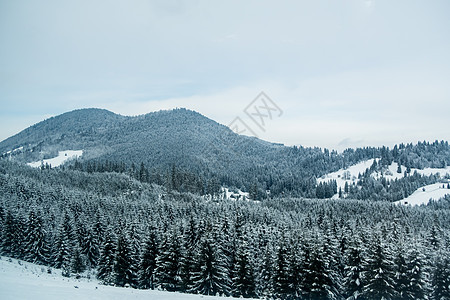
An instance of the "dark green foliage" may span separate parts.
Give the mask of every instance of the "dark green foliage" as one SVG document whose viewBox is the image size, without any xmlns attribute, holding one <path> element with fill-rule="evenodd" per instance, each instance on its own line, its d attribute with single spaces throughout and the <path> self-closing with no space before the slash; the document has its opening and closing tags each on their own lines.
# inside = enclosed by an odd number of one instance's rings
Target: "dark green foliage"
<svg viewBox="0 0 450 300">
<path fill-rule="evenodd" d="M 158 250 L 158 244 L 156 234 L 153 229 L 151 229 L 149 235 L 144 244 L 140 260 L 139 271 L 139 284 L 140 288 L 147 289 L 155 289 L 155 276 L 157 264 Z"/>
<path fill-rule="evenodd" d="M 447 292 L 448 264 L 445 260 L 449 252 L 450 208 L 448 199 L 431 202 L 428 206 L 416 207 L 397 206 L 384 201 L 330 200 L 283 198 L 274 198 L 259 202 L 219 200 L 176 191 L 138 181 L 126 174 L 108 173 L 89 173 L 66 169 L 36 170 L 0 160 L 0 212 L 4 211 L 2 219 L 2 254 L 23 259 L 34 260 L 24 254 L 25 233 L 30 231 L 25 224 L 41 224 L 32 228 L 42 228 L 52 245 L 51 251 L 53 264 L 61 269 L 66 276 L 83 270 L 83 264 L 105 284 L 127 285 L 197 293 L 293 299 L 342 299 L 358 295 L 358 299 L 369 299 L 371 294 L 398 299 L 400 290 L 407 299 L 431 298 L 433 292 L 441 300 Z M 396 274 L 401 266 L 402 281 L 409 283 L 398 285 Z M 92 259 L 96 243 L 100 251 L 98 260 Z M 407 250 L 393 251 L 402 240 Z M 126 242 L 121 244 L 115 236 L 121 236 Z M 403 260 L 395 259 L 400 252 Z"/>
<path fill-rule="evenodd" d="M 193 275 L 193 286 L 191 290 L 192 292 L 207 295 L 217 295 L 228 294 L 230 290 L 230 280 L 227 273 L 226 263 L 220 249 L 214 241 L 210 238 L 206 237 L 201 244 L 200 247 L 195 268 Z"/>
<path fill-rule="evenodd" d="M 347 259 L 345 269 L 344 283 L 343 292 L 345 299 L 350 300 L 354 300 L 359 299 L 363 292 L 364 283 L 363 274 L 364 274 L 363 267 L 363 259 L 362 246 L 360 241 L 358 237 L 355 237 L 346 253 Z"/>
<path fill-rule="evenodd" d="M 364 267 L 365 269 L 364 279 L 365 285 L 363 289 L 363 295 L 364 299 L 374 300 L 387 299 L 395 299 L 396 295 L 394 278 L 395 274 L 393 270 L 393 264 L 389 250 L 379 237 L 375 237 L 369 248 L 369 253 Z"/>
<path fill-rule="evenodd" d="M 430 299 L 437 300 L 446 300 L 450 299 L 450 262 L 449 253 L 443 252 L 439 252 L 435 260 L 434 267 L 432 273 L 431 284 L 432 282 L 432 298 Z"/>
<path fill-rule="evenodd" d="M 160 249 L 158 250 L 156 274 L 157 285 L 162 289 L 169 291 L 180 291 L 183 284 L 181 276 L 182 270 L 181 242 L 179 238 L 179 233 L 174 229 L 169 232 L 169 233 L 164 235 L 160 245 Z"/>
<path fill-rule="evenodd" d="M 97 278 L 104 282 L 106 284 L 110 284 L 114 283 L 115 278 L 113 273 L 114 269 L 115 256 L 116 248 L 116 243 L 110 231 L 107 231 L 103 244 L 101 247 L 101 251 L 99 260 L 98 265 L 98 269 Z"/>
<path fill-rule="evenodd" d="M 113 262 L 114 280 L 114 284 L 118 286 L 123 286 L 127 285 L 132 286 L 136 286 L 136 275 L 132 269 L 132 252 L 129 246 L 129 242 L 122 233 L 120 234 L 117 240 L 115 251 L 114 264 Z"/>
<path fill-rule="evenodd" d="M 82 273 L 86 268 L 85 263 L 82 256 L 80 251 L 78 247 L 76 247 L 73 251 L 70 267 L 72 273 Z"/>
</svg>

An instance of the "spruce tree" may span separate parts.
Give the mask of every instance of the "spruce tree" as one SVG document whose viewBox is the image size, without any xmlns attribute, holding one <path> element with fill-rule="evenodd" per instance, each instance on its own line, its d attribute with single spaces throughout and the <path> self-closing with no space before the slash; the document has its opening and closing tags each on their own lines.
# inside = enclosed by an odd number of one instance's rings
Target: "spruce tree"
<svg viewBox="0 0 450 300">
<path fill-rule="evenodd" d="M 113 262 L 114 278 L 114 284 L 122 287 L 126 285 L 135 286 L 136 282 L 136 275 L 131 268 L 132 262 L 131 250 L 129 246 L 129 242 L 122 233 L 120 234 L 117 240 L 115 251 L 114 264 Z"/>
<path fill-rule="evenodd" d="M 290 278 L 289 253 L 287 242 L 284 237 L 278 246 L 276 259 L 274 272 L 273 279 L 274 292 L 276 296 L 282 299 L 286 299 L 291 292 Z"/>
<path fill-rule="evenodd" d="M 412 244 L 408 256 L 407 270 L 409 282 L 405 293 L 404 298 L 409 300 L 418 299 L 425 299 L 427 294 L 427 284 L 426 279 L 428 275 L 424 269 L 424 264 L 425 258 L 421 251 L 421 247 L 417 244 Z"/>
<path fill-rule="evenodd" d="M 449 253 L 444 251 L 438 253 L 435 259 L 434 266 L 432 273 L 431 281 L 432 289 L 432 300 L 446 300 L 450 299 L 450 262 Z"/>
<path fill-rule="evenodd" d="M 346 255 L 347 256 L 346 261 L 344 281 L 344 290 L 343 294 L 346 300 L 355 300 L 359 298 L 363 291 L 363 255 L 360 240 L 356 236 L 348 248 Z"/>
<path fill-rule="evenodd" d="M 181 242 L 178 235 L 179 235 L 178 230 L 172 229 L 166 234 L 165 234 L 160 245 L 160 249 L 158 251 L 157 261 L 156 276 L 157 284 L 161 289 L 169 291 L 177 291 L 181 290 L 182 285 L 181 272 L 181 263 L 182 259 L 181 254 Z"/>
<path fill-rule="evenodd" d="M 250 250 L 246 242 L 244 241 L 239 247 L 237 251 L 235 264 L 234 271 L 234 278 L 232 278 L 233 284 L 232 288 L 233 290 L 233 295 L 236 297 L 252 298 L 256 297 L 255 289 L 256 290 L 254 273 L 250 258 Z"/>
<path fill-rule="evenodd" d="M 139 272 L 138 274 L 139 278 L 139 287 L 145 289 L 155 289 L 155 277 L 156 267 L 158 252 L 158 244 L 156 234 L 153 228 L 149 234 L 149 235 L 144 244 L 140 259 Z"/>
<path fill-rule="evenodd" d="M 220 249 L 211 237 L 205 237 L 201 244 L 194 273 L 193 274 L 193 285 L 191 292 L 204 294 L 205 295 L 220 295 L 224 294 L 226 295 L 230 293 L 230 278 L 229 280 L 226 266 L 227 262 L 225 261 Z"/>
<path fill-rule="evenodd" d="M 25 235 L 25 259 L 30 262 L 35 263 L 46 264 L 49 259 L 49 247 L 44 228 L 44 225 L 41 217 L 35 214 L 33 210 L 29 214 L 27 222 L 27 229 Z"/>
<path fill-rule="evenodd" d="M 364 279 L 365 285 L 363 289 L 363 294 L 364 299 L 374 300 L 387 299 L 395 299 L 396 295 L 394 285 L 395 283 L 394 278 L 395 274 L 393 270 L 393 264 L 389 250 L 384 243 L 383 244 L 380 237 L 375 237 L 372 242 L 368 250 L 368 256 L 365 262 L 364 269 L 365 267 Z"/>
<path fill-rule="evenodd" d="M 114 273 L 113 275 L 114 268 L 116 244 L 115 240 L 110 230 L 108 230 L 104 239 L 103 244 L 101 247 L 101 251 L 98 263 L 98 269 L 97 278 L 105 284 L 110 284 L 114 283 Z"/>
</svg>

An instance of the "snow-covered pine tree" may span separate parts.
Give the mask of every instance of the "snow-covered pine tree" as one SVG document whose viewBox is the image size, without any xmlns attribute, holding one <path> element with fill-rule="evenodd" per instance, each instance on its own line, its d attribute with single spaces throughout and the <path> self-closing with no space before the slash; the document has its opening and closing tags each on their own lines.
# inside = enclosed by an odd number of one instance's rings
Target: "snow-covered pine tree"
<svg viewBox="0 0 450 300">
<path fill-rule="evenodd" d="M 114 282 L 113 270 L 114 266 L 116 245 L 115 239 L 113 235 L 112 230 L 108 229 L 106 232 L 101 250 L 99 259 L 98 264 L 98 269 L 97 278 L 105 284 L 113 284 Z"/>
<path fill-rule="evenodd" d="M 191 292 L 204 294 L 205 295 L 220 295 L 224 294 L 226 295 L 230 294 L 230 287 L 231 283 L 227 271 L 227 262 L 224 256 L 222 255 L 221 250 L 213 239 L 209 235 L 202 238 L 199 255 L 198 253 L 196 265 L 192 278 L 193 286 Z"/>
<path fill-rule="evenodd" d="M 325 300 L 326 299 L 339 299 L 339 293 L 337 289 L 337 284 L 334 280 L 333 275 L 333 270 L 329 268 L 332 265 L 327 261 L 331 260 L 329 256 L 325 254 L 326 250 L 323 244 L 316 244 L 312 247 L 311 251 L 309 263 L 306 267 L 307 267 L 307 275 L 305 276 L 310 276 L 310 280 L 309 295 L 308 294 L 309 299 Z"/>
<path fill-rule="evenodd" d="M 94 234 L 92 229 L 88 229 L 85 234 L 82 238 L 82 247 L 81 251 L 85 256 L 87 261 L 86 262 L 89 267 L 93 268 L 97 266 L 98 259 L 100 254 L 99 246 L 98 237 Z"/>
<path fill-rule="evenodd" d="M 156 277 L 157 286 L 164 290 L 171 291 L 180 291 L 182 286 L 181 271 L 181 242 L 178 230 L 172 227 L 162 238 L 158 252 L 157 260 Z"/>
<path fill-rule="evenodd" d="M 145 289 L 155 289 L 155 277 L 156 265 L 158 253 L 158 243 L 156 234 L 154 228 L 151 228 L 148 234 L 148 238 L 146 239 L 141 253 L 139 269 L 138 275 L 139 279 L 139 287 Z"/>
<path fill-rule="evenodd" d="M 346 300 L 357 300 L 361 296 L 363 289 L 363 252 L 362 245 L 360 241 L 358 236 L 355 236 L 351 242 L 346 252 L 346 262 L 344 272 L 345 272 L 343 288 L 343 294 Z"/>
<path fill-rule="evenodd" d="M 113 266 L 114 280 L 114 284 L 122 287 L 126 285 L 132 286 L 136 286 L 136 275 L 131 268 L 132 262 L 132 256 L 131 254 L 132 250 L 130 249 L 129 242 L 126 238 L 124 234 L 119 234 L 116 245 L 115 252 L 114 262 Z"/>
<path fill-rule="evenodd" d="M 441 251 L 436 254 L 435 262 L 434 263 L 434 267 L 432 271 L 431 281 L 432 289 L 432 295 L 431 299 L 436 300 L 446 300 L 450 299 L 450 254 L 446 251 Z"/>
<path fill-rule="evenodd" d="M 274 265 L 273 276 L 273 282 L 274 294 L 278 297 L 282 299 L 286 299 L 292 292 L 291 288 L 290 277 L 291 272 L 289 262 L 289 248 L 287 239 L 284 236 L 279 243 L 277 248 L 276 261 Z"/>
<path fill-rule="evenodd" d="M 252 265 L 250 257 L 251 257 L 250 249 L 247 243 L 244 239 L 240 244 L 237 250 L 235 261 L 234 272 L 233 271 L 234 276 L 232 279 L 232 293 L 235 297 L 254 298 L 256 297 L 256 287 L 254 273 L 254 269 Z"/>
<path fill-rule="evenodd" d="M 406 250 L 403 245 L 403 242 L 399 241 L 398 236 L 392 240 L 396 242 L 395 251 L 393 262 L 394 262 L 393 270 L 395 275 L 394 278 L 394 288 L 396 292 L 397 296 L 399 300 L 404 300 L 408 299 L 407 295 L 409 286 L 409 276 L 407 267 L 406 254 Z"/>
<path fill-rule="evenodd" d="M 21 228 L 22 226 L 19 224 L 20 220 L 13 216 L 13 214 L 7 210 L 3 226 L 2 238 L 0 242 L 1 250 L 2 255 L 10 256 L 14 258 L 20 258 L 22 250 L 21 249 L 21 245 L 23 240 L 23 236 Z"/>
<path fill-rule="evenodd" d="M 375 235 L 368 249 L 368 255 L 364 265 L 365 272 L 364 273 L 364 280 L 365 284 L 362 295 L 364 299 L 374 300 L 387 299 L 395 299 L 396 293 L 394 286 L 395 282 L 394 279 L 395 275 L 393 268 L 392 254 L 389 252 L 389 248 L 381 241 L 381 237 Z"/>
<path fill-rule="evenodd" d="M 64 224 L 59 224 L 58 229 L 52 251 L 53 255 L 53 266 L 57 268 L 61 268 L 64 264 L 67 269 L 68 268 L 71 258 L 72 243 L 69 241 L 69 237 L 65 230 Z"/>
<path fill-rule="evenodd" d="M 30 262 L 35 263 L 46 264 L 49 260 L 49 247 L 45 232 L 42 218 L 33 211 L 30 211 L 27 221 L 27 225 L 25 235 L 25 259 Z"/>
<path fill-rule="evenodd" d="M 272 296 L 274 292 L 273 289 L 273 273 L 274 267 L 273 263 L 275 260 L 274 256 L 274 252 L 270 245 L 266 245 L 263 257 L 262 255 L 263 260 L 259 268 L 258 273 L 256 279 L 257 284 L 256 287 L 256 291 L 257 295 L 264 297 L 268 297 Z"/>
<path fill-rule="evenodd" d="M 412 243 L 408 252 L 407 272 L 409 281 L 407 287 L 406 291 L 404 295 L 404 299 L 412 300 L 417 299 L 427 299 L 428 289 L 426 279 L 428 276 L 424 268 L 425 255 L 421 251 L 423 250 L 419 243 Z"/>
<path fill-rule="evenodd" d="M 72 252 L 71 260 L 70 265 L 70 269 L 71 273 L 79 274 L 80 273 L 84 272 L 86 268 L 86 264 L 85 263 L 79 247 L 75 247 L 75 248 Z"/>
</svg>

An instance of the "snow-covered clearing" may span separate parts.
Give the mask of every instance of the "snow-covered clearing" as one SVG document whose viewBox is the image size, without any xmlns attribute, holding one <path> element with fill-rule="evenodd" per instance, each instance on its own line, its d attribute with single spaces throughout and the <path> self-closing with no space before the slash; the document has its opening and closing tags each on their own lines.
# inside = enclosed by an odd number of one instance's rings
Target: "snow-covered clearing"
<svg viewBox="0 0 450 300">
<path fill-rule="evenodd" d="M 406 198 L 395 202 L 397 204 L 412 205 L 412 206 L 416 205 L 427 204 L 430 199 L 437 200 L 445 196 L 446 195 L 450 194 L 450 189 L 447 188 L 447 184 L 439 183 L 428 185 L 420 188 L 416 190 L 413 194 Z"/>
<path fill-rule="evenodd" d="M 344 191 L 345 181 L 349 185 L 357 182 L 358 175 L 364 173 L 368 167 L 369 169 L 373 163 L 374 159 L 370 159 L 365 161 L 364 161 L 349 167 L 346 169 L 341 169 L 335 172 L 327 174 L 318 179 L 317 183 L 323 182 L 327 182 L 332 180 L 336 180 L 338 191 L 340 187 Z"/>
<path fill-rule="evenodd" d="M 241 191 L 240 189 L 237 189 L 237 191 L 231 191 L 229 188 L 223 187 L 222 186 L 221 191 L 224 195 L 225 199 L 242 200 L 249 200 L 249 193 Z"/>
<path fill-rule="evenodd" d="M 34 167 L 41 167 L 39 166 L 44 165 L 48 164 L 52 166 L 50 167 L 57 167 L 61 165 L 67 161 L 71 159 L 74 159 L 83 155 L 83 150 L 67 150 L 65 151 L 59 151 L 57 157 L 40 161 L 29 163 L 28 164 L 29 166 Z"/>
<path fill-rule="evenodd" d="M 24 147 L 22 146 L 20 147 L 6 152 L 5 154 L 10 154 L 20 151 L 22 151 Z"/>
<path fill-rule="evenodd" d="M 377 159 L 370 159 L 351 166 L 346 169 L 341 169 L 335 172 L 327 174 L 317 179 L 317 183 L 323 182 L 327 182 L 332 180 L 336 180 L 338 191 L 340 187 L 343 192 L 346 181 L 348 185 L 357 183 L 359 174 L 363 174 L 368 168 L 370 168 L 375 160 L 379 161 L 378 157 Z M 425 186 L 426 191 L 430 189 L 430 194 L 422 192 L 422 187 L 409 197 L 397 202 L 403 202 L 408 201 L 410 204 L 417 205 L 424 203 L 428 203 L 429 199 L 432 198 L 436 200 L 447 194 L 445 192 L 434 187 L 436 185 L 432 185 L 428 186 Z M 406 166 L 401 166 L 401 173 L 397 172 L 398 168 L 398 164 L 394 162 L 381 172 L 374 172 L 370 175 L 378 180 L 382 177 L 391 180 L 400 179 L 404 177 L 404 173 L 406 170 Z M 410 174 L 414 174 L 415 171 L 419 174 L 427 176 L 439 173 L 441 177 L 446 175 L 450 175 L 450 165 L 446 168 L 424 168 L 423 170 L 412 168 Z M 338 193 L 333 196 L 333 200 L 338 198 Z M 432 189 L 435 192 L 431 192 Z M 417 192 L 417 196 L 413 196 L 416 194 Z"/>
<path fill-rule="evenodd" d="M 404 177 L 404 172 L 406 171 L 406 167 L 405 166 L 401 166 L 401 173 L 397 172 L 398 167 L 397 163 L 393 162 L 388 168 L 388 169 L 381 173 L 379 172 L 374 172 L 372 175 L 373 177 L 378 179 L 382 176 L 389 180 L 399 179 Z M 450 174 L 450 166 L 446 168 L 424 168 L 423 170 L 412 168 L 410 174 L 414 174 L 415 171 L 419 174 L 427 176 L 438 173 L 441 175 L 439 176 L 444 176 L 448 174 Z"/>
<path fill-rule="evenodd" d="M 78 300 L 83 299 L 104 300 L 118 299 L 122 300 L 139 299 L 166 300 L 198 300 L 202 299 L 211 300 L 226 299 L 223 297 L 197 295 L 172 292 L 130 289 L 100 285 L 96 279 L 91 279 L 83 278 L 79 279 L 62 277 L 60 270 L 51 268 L 52 274 L 47 274 L 47 267 L 37 265 L 5 257 L 1 257 L 0 262 L 0 299 L 5 300 L 14 299 L 53 300 Z"/>
</svg>

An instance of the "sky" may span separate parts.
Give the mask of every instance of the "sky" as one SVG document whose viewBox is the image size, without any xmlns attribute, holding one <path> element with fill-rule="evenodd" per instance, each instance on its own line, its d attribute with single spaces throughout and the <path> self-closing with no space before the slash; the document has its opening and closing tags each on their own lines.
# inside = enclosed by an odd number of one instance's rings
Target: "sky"
<svg viewBox="0 0 450 300">
<path fill-rule="evenodd" d="M 426 140 L 450 140 L 450 1 L 380 1 L 374 0 L 320 1 L 148 0 L 30 1 L 0 0 L 0 141 L 40 121 L 74 109 L 92 107 L 104 108 L 123 115 L 137 115 L 159 110 L 183 107 L 195 110 L 227 126 L 238 118 L 252 129 L 253 134 L 265 140 L 292 145 L 315 146 L 342 150 L 349 147 L 389 145 Z M 255 99 L 262 91 L 280 110 L 265 119 L 264 128 L 258 126 L 244 110 L 261 100 Z"/>
</svg>

